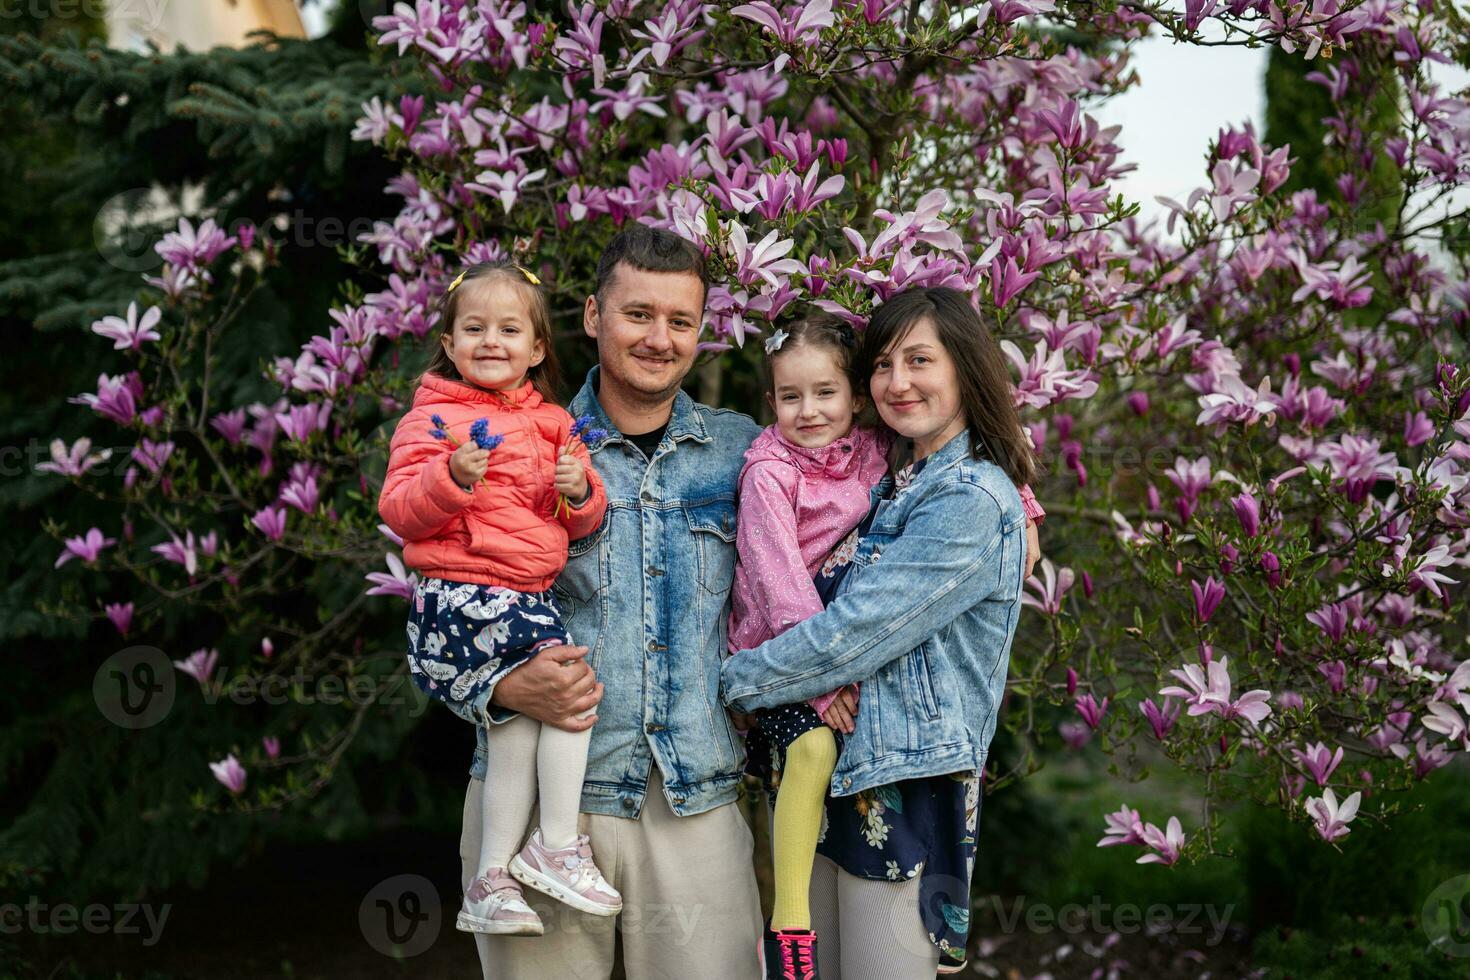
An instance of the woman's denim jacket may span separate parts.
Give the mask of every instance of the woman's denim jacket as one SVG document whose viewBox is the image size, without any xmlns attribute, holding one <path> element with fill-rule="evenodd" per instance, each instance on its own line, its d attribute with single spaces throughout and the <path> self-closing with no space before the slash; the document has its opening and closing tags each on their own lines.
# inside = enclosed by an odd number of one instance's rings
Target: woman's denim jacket
<svg viewBox="0 0 1470 980">
<path fill-rule="evenodd" d="M 968 432 L 961 433 L 936 452 L 911 485 L 881 503 L 833 603 L 824 611 L 758 647 L 732 655 L 722 668 L 724 699 L 742 711 L 804 701 L 849 682 L 863 681 L 855 732 L 847 736 L 829 790 L 837 797 L 899 780 L 983 768 L 1005 688 L 1010 647 L 1018 623 L 1026 550 L 1026 521 L 1018 491 L 1000 466 L 970 457 Z M 894 485 L 890 476 L 873 493 L 875 501 Z"/>
<path fill-rule="evenodd" d="M 596 534 L 571 543 L 568 563 L 552 587 L 573 642 L 591 648 L 586 660 L 606 687 L 591 738 L 581 805 L 582 812 L 639 817 L 653 764 L 658 763 L 668 804 L 678 816 L 696 814 L 737 799 L 744 752 L 719 696 L 720 664 L 726 653 L 730 593 L 735 569 L 735 496 L 745 451 L 761 429 L 747 415 L 702 406 L 682 392 L 676 396 L 669 424 L 651 462 L 616 430 L 597 400 L 598 367 L 567 408 L 574 417 L 589 415 L 611 434 L 590 448 L 592 461 L 604 483 L 609 504 L 602 526 Z M 486 739 L 481 731 L 471 772 L 478 779 L 486 775 Z M 491 705 L 488 715 L 498 724 L 515 714 Z"/>
</svg>

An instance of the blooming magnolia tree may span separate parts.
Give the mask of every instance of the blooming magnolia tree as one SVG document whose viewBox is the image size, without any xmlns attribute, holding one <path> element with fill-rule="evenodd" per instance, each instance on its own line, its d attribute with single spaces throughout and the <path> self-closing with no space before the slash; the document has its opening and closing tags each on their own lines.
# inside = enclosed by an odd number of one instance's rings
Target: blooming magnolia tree
<svg viewBox="0 0 1470 980">
<path fill-rule="evenodd" d="M 96 613 L 137 636 L 182 600 L 224 612 L 227 625 L 177 666 L 208 690 L 220 660 L 257 678 L 301 668 L 350 670 L 363 645 L 396 653 L 398 634 L 359 635 L 365 610 L 397 612 L 414 585 L 374 508 L 388 434 L 410 396 L 443 287 L 467 264 L 509 255 L 541 274 L 571 335 L 599 248 L 617 226 L 638 220 L 676 231 L 705 249 L 720 280 L 708 294 L 702 395 L 718 400 L 721 379 L 760 371 L 760 335 L 808 303 L 863 324 L 875 305 L 908 286 L 945 285 L 969 292 L 1014 366 L 1015 399 L 1051 472 L 1038 488 L 1048 511 L 1044 561 L 1029 586 L 1004 719 L 1027 750 L 1014 771 L 986 773 L 992 788 L 1032 770 L 1042 752 L 1097 743 L 1128 777 L 1166 763 L 1198 777 L 1200 812 L 1108 814 L 1102 844 L 1139 846 L 1145 863 L 1211 851 L 1223 800 L 1243 797 L 1292 812 L 1329 843 L 1470 745 L 1463 568 L 1470 560 L 1470 384 L 1464 215 L 1451 195 L 1470 181 L 1470 107 L 1430 78 L 1434 64 L 1465 57 L 1463 21 L 1438 3 L 1187 0 L 1183 13 L 1137 0 L 996 0 L 986 3 L 611 3 L 532 15 L 523 2 L 416 0 L 372 24 L 403 97 L 367 103 L 352 137 L 379 145 L 404 167 L 388 188 L 404 205 L 356 250 L 364 273 L 299 352 L 274 352 L 262 367 L 280 390 L 274 402 L 219 404 L 212 346 L 275 263 L 291 261 L 245 228 L 186 220 L 157 247 L 166 264 L 130 309 L 92 328 L 114 344 L 96 391 L 75 398 L 137 441 L 120 480 L 97 477 L 89 445 L 57 446 L 53 471 L 118 504 L 113 526 L 61 530 L 60 575 L 88 562 L 110 574 Z M 1100 126 L 1089 112 L 1131 84 L 1128 44 L 1155 30 L 1189 43 L 1273 44 L 1315 60 L 1336 112 L 1324 122 L 1336 186 L 1286 194 L 1293 148 L 1265 146 L 1250 127 L 1222 129 L 1209 148 L 1201 186 L 1151 225 L 1117 191 L 1126 132 Z M 220 745 L 215 775 L 243 808 L 278 806 L 321 785 L 352 740 L 356 717 L 325 712 L 286 754 L 273 735 L 259 749 Z M 281 601 L 305 577 L 344 583 L 336 608 L 300 609 Z M 1390 75 L 1403 93 L 1394 131 L 1374 130 L 1371 92 Z M 1364 177 L 1387 156 L 1399 181 L 1385 190 Z M 1359 219 L 1386 194 L 1391 221 Z"/>
</svg>

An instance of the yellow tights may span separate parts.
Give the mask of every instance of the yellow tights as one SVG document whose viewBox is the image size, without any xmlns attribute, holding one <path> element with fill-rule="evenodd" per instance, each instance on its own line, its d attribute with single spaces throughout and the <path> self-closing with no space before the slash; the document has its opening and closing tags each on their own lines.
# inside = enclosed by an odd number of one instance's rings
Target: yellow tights
<svg viewBox="0 0 1470 980">
<path fill-rule="evenodd" d="M 809 888 L 825 799 L 837 758 L 835 738 L 832 730 L 824 725 L 802 734 L 787 749 L 774 811 L 772 834 L 775 894 L 771 929 L 810 929 Z"/>
</svg>

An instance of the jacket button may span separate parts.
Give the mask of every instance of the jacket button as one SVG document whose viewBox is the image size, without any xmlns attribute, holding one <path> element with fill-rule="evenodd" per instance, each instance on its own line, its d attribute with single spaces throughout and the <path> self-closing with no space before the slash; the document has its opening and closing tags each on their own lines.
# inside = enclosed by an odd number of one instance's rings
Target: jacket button
<svg viewBox="0 0 1470 980">
<path fill-rule="evenodd" d="M 630 810 L 634 807 L 634 803 L 631 799 L 625 798 L 622 801 L 622 805 L 624 809 Z"/>
<path fill-rule="evenodd" d="M 645 727 L 646 733 L 651 734 L 659 732 L 664 730 L 664 726 L 656 723 L 648 723 Z"/>
<path fill-rule="evenodd" d="M 843 788 L 850 788 L 852 782 L 851 777 L 844 777 L 843 782 Z"/>
<path fill-rule="evenodd" d="M 653 501 L 653 496 L 650 492 L 645 490 L 641 492 L 640 497 L 643 501 Z"/>
</svg>

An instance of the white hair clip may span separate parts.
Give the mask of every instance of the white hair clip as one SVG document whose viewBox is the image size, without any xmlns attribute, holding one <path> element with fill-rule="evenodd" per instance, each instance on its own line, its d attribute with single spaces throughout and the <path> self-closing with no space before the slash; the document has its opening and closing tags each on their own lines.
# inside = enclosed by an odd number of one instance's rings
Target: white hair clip
<svg viewBox="0 0 1470 980">
<path fill-rule="evenodd" d="M 777 329 L 774 334 L 765 341 L 765 352 L 769 356 L 780 350 L 785 341 L 789 338 L 789 334 L 782 329 Z"/>
</svg>

